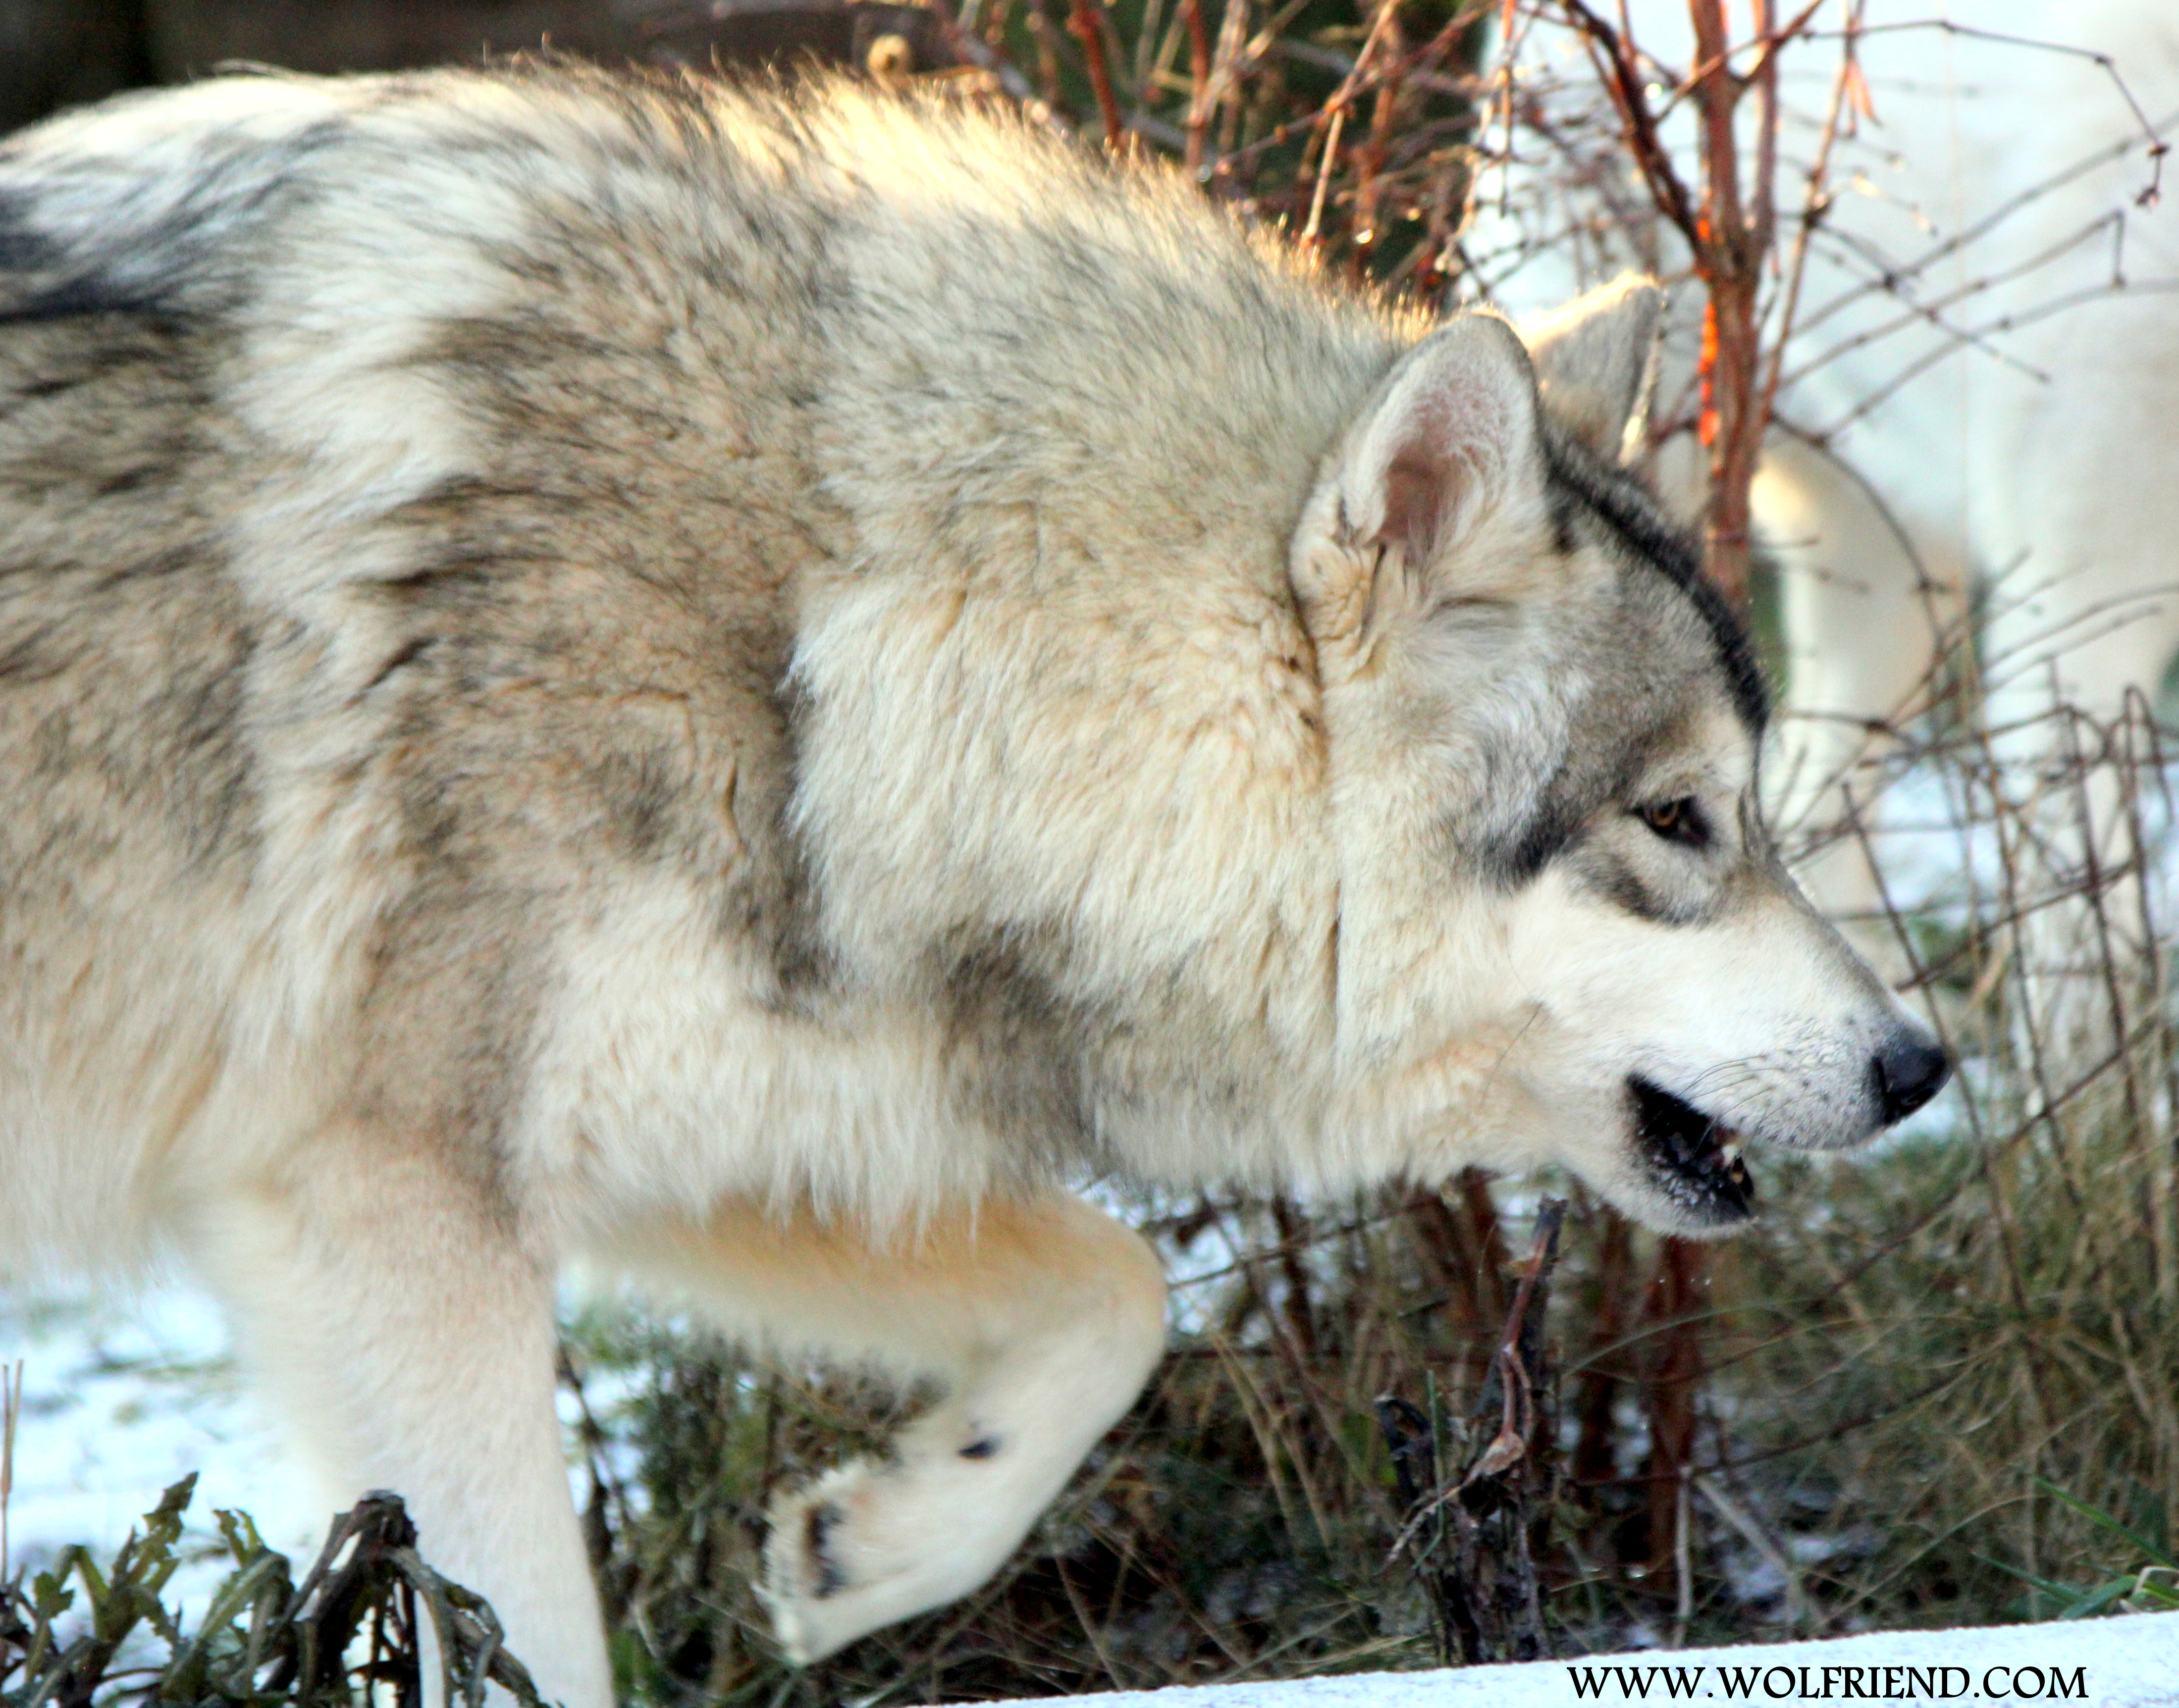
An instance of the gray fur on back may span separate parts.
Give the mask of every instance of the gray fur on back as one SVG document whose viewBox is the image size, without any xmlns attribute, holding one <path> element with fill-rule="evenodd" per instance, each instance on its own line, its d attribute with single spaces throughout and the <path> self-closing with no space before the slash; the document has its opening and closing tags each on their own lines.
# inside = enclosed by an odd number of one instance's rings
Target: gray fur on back
<svg viewBox="0 0 2179 1708">
<path fill-rule="evenodd" d="M 0 789 L 15 808 L 0 835 L 1 939 L 18 964 L 95 966 L 125 916 L 161 985 L 227 994 L 260 1049 L 331 1027 L 365 1103 L 409 1125 L 473 1135 L 478 1170 L 516 1103 L 561 933 L 629 868 L 663 868 L 694 889 L 764 1004 L 822 1017 L 848 933 L 825 916 L 827 884 L 866 884 L 864 858 L 789 811 L 804 725 L 825 722 L 788 665 L 808 614 L 886 577 L 1049 607 L 1018 633 L 1056 701 L 1156 689 L 1159 629 L 1290 615 L 1283 553 L 1315 465 L 1414 325 L 1333 293 L 1161 174 L 1111 172 L 1026 126 L 821 85 L 788 94 L 532 68 L 330 83 L 235 79 L 55 121 L 0 150 Z M 921 853 L 922 933 L 853 973 L 950 1010 L 963 1039 L 946 1057 L 1026 1146 L 1083 1142 L 1085 1101 L 1057 1032 L 1095 1023 L 1095 982 L 1069 976 L 1076 924 L 1037 903 L 991 906 L 1016 877 Z M 250 1002 L 311 898 L 291 893 L 302 846 L 359 933 L 312 944 L 314 989 Z M 1051 613 L 1096 601 L 1138 643 L 1073 654 Z M 203 945 L 189 920 L 228 913 L 266 939 L 255 963 Z M 1136 736 L 1117 726 L 1084 767 L 1124 762 Z M 35 977 L 0 1002 L 52 1010 Z M 151 1025 L 117 990 L 106 1023 Z M 209 1000 L 200 1046 L 237 1022 Z M 356 1010 L 353 1032 L 310 1003 Z"/>
</svg>

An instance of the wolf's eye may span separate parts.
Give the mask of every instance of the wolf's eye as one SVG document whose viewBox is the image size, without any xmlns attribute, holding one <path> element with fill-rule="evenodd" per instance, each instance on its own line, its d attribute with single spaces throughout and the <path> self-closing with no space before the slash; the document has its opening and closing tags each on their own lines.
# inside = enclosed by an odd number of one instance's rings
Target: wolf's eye
<svg viewBox="0 0 2179 1708">
<path fill-rule="evenodd" d="M 1637 807 L 1636 813 L 1653 833 L 1663 839 L 1693 847 L 1704 847 L 1710 841 L 1710 830 L 1698 802 L 1692 797 Z"/>
</svg>

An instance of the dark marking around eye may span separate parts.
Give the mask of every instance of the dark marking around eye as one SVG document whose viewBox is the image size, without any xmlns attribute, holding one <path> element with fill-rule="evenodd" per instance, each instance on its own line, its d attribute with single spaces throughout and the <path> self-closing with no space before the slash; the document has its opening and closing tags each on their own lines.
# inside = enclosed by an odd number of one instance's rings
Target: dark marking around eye
<svg viewBox="0 0 2179 1708">
<path fill-rule="evenodd" d="M 1661 839 L 1697 849 L 1708 846 L 1712 840 L 1711 828 L 1698 802 L 1692 796 L 1638 807 L 1633 810 L 1650 830 Z"/>
<path fill-rule="evenodd" d="M 1546 801 L 1528 824 L 1515 835 L 1484 851 L 1486 866 L 1504 886 L 1514 889 L 1535 879 L 1572 842 L 1577 827 L 1570 814 L 1557 802 Z"/>
<path fill-rule="evenodd" d="M 1655 924 L 1671 926 L 1694 923 L 1709 910 L 1699 902 L 1692 906 L 1653 890 L 1619 854 L 1598 846 L 1587 851 L 1576 862 L 1577 879 L 1591 892 L 1633 917 Z"/>
<path fill-rule="evenodd" d="M 999 1451 L 1001 1442 L 995 1437 L 985 1436 L 978 1437 L 959 1449 L 959 1457 L 970 1459 L 982 1459 L 992 1457 Z"/>
</svg>

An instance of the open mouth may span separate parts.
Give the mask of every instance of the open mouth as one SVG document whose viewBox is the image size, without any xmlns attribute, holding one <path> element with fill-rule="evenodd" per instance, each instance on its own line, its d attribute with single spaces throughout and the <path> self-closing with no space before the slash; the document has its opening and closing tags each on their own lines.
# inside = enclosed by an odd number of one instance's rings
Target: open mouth
<svg viewBox="0 0 2179 1708">
<path fill-rule="evenodd" d="M 1627 1082 L 1638 1144 L 1657 1185 L 1671 1197 L 1702 1219 L 1716 1222 L 1743 1220 L 1752 1214 L 1755 1192 L 1753 1178 L 1740 1156 L 1740 1134 L 1651 1082 L 1635 1075 Z"/>
</svg>

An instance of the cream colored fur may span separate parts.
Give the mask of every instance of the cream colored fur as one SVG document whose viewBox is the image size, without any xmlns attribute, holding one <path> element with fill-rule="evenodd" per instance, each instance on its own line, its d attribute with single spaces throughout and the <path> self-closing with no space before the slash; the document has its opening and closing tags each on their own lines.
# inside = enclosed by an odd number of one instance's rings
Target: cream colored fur
<svg viewBox="0 0 2179 1708">
<path fill-rule="evenodd" d="M 391 1484 L 410 1498 L 427 1554 L 490 1597 L 550 1696 L 602 1708 L 610 1680 L 552 1421 L 552 1289 L 570 1257 L 636 1272 L 735 1330 L 948 1382 L 886 1464 L 851 1464 L 775 1508 L 766 1589 L 787 1651 L 807 1659 L 980 1582 L 1135 1393 L 1159 1355 L 1161 1284 L 1142 1241 L 1065 1196 L 1087 1175 L 1310 1188 L 1558 1163 L 1658 1226 L 1706 1231 L 1738 1213 L 1660 1163 L 1638 1115 L 1638 1081 L 1755 1141 L 1850 1144 L 1933 1088 L 1931 1054 L 1778 870 L 1756 809 L 1761 698 L 1732 628 L 1692 584 L 1693 558 L 1613 463 L 1646 375 L 1655 293 L 1628 285 L 1573 311 L 1534 352 L 1488 315 L 1438 326 L 1328 283 L 1158 172 L 1114 172 L 1017 123 L 825 85 L 755 95 L 536 68 L 332 83 L 229 79 L 96 108 L 0 146 L 0 1245 L 13 1266 L 123 1260 L 166 1241 L 219 1292 L 245 1354 L 322 1466 L 329 1502 Z"/>
</svg>

